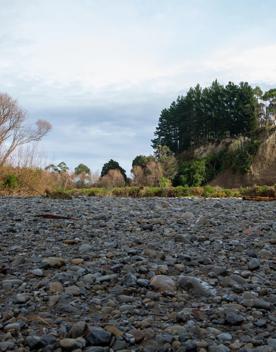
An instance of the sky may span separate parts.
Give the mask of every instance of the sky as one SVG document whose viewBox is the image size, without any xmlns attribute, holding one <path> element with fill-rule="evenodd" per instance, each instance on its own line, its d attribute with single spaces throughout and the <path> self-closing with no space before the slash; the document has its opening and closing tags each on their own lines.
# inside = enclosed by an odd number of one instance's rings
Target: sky
<svg viewBox="0 0 276 352">
<path fill-rule="evenodd" d="M 101 170 L 103 164 L 112 158 L 118 161 L 129 173 L 134 156 L 152 154 L 151 143 L 161 110 L 192 86 L 198 83 L 205 87 L 217 78 L 221 83 L 246 81 L 253 85 L 268 89 L 276 86 L 276 0 L 160 0 L 0 0 L 0 91 L 9 94 L 27 111 L 27 123 L 31 124 L 38 119 L 45 119 L 52 123 L 53 128 L 40 144 L 40 150 L 46 161 L 57 163 L 64 160 L 72 170 L 78 163 L 86 163 L 93 171 Z"/>
</svg>

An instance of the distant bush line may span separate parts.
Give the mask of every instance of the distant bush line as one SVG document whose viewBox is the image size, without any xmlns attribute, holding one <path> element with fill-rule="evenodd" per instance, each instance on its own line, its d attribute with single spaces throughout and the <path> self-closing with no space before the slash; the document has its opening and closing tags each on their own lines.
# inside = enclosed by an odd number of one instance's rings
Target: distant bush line
<svg viewBox="0 0 276 352">
<path fill-rule="evenodd" d="M 68 194 L 74 196 L 102 197 L 106 197 L 110 196 L 115 197 L 131 197 L 135 198 L 158 197 L 193 197 L 216 198 L 222 198 L 250 196 L 276 197 L 276 185 L 272 186 L 243 187 L 235 189 L 227 189 L 219 187 L 213 187 L 208 185 L 203 187 L 187 187 L 181 186 L 164 188 L 160 187 L 118 187 L 109 189 L 105 188 L 96 188 L 76 189 L 72 189 L 65 192 Z"/>
</svg>

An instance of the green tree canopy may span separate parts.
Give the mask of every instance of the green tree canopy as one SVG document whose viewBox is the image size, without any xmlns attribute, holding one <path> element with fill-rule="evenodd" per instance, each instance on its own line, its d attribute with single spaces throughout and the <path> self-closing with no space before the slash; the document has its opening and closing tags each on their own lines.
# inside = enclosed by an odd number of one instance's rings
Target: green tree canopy
<svg viewBox="0 0 276 352">
<path fill-rule="evenodd" d="M 118 162 L 112 159 L 108 161 L 110 162 L 105 163 L 102 169 L 101 173 L 101 177 L 107 175 L 110 170 L 119 170 L 123 176 L 126 183 L 127 180 L 126 171 L 120 166 Z"/>
<path fill-rule="evenodd" d="M 155 137 L 152 141 L 152 146 L 156 150 L 159 145 L 167 146 L 173 153 L 178 154 L 193 146 L 201 145 L 210 141 L 219 141 L 228 136 L 234 137 L 241 135 L 249 136 L 258 127 L 258 116 L 259 112 L 257 95 L 262 93 L 257 89 L 254 90 L 247 82 L 242 82 L 238 85 L 230 82 L 225 86 L 220 84 L 218 81 L 214 81 L 210 87 L 202 88 L 198 85 L 189 89 L 186 95 L 178 97 L 169 107 L 162 110 L 155 133 Z"/>
<path fill-rule="evenodd" d="M 149 162 L 151 161 L 155 161 L 155 160 L 154 156 L 149 156 L 139 155 L 135 157 L 132 163 L 132 169 L 135 166 L 141 166 L 142 168 L 146 167 Z"/>
<path fill-rule="evenodd" d="M 75 175 L 86 174 L 90 175 L 91 173 L 91 171 L 89 167 L 84 164 L 82 164 L 82 163 L 78 165 L 75 169 Z"/>
</svg>

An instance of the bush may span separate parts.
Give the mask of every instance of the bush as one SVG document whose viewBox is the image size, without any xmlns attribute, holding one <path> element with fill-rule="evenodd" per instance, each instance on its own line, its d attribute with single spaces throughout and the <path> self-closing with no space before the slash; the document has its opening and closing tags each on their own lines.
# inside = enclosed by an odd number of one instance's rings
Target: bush
<svg viewBox="0 0 276 352">
<path fill-rule="evenodd" d="M 202 187 L 191 187 L 191 195 L 193 196 L 197 196 L 199 197 L 203 195 L 204 191 Z"/>
<path fill-rule="evenodd" d="M 93 196 L 100 197 L 111 195 L 110 191 L 108 189 L 102 188 L 93 188 L 88 191 L 87 195 L 93 197 Z"/>
<path fill-rule="evenodd" d="M 162 188 L 158 187 L 144 187 L 141 191 L 140 195 L 143 197 L 160 197 L 164 196 L 165 192 Z"/>
<path fill-rule="evenodd" d="M 111 169 L 103 176 L 102 176 L 98 182 L 98 185 L 101 187 L 107 188 L 120 187 L 124 187 L 125 185 L 125 180 L 124 176 L 120 170 L 121 169 Z"/>
<path fill-rule="evenodd" d="M 4 178 L 3 185 L 5 187 L 13 189 L 18 187 L 19 184 L 17 176 L 13 174 L 9 175 L 8 175 Z"/>
<path fill-rule="evenodd" d="M 136 198 L 137 197 L 139 197 L 140 193 L 140 191 L 143 189 L 139 187 L 129 187 L 128 192 L 128 196 Z"/>
<path fill-rule="evenodd" d="M 159 183 L 160 183 L 160 187 L 163 188 L 167 188 L 172 186 L 172 183 L 170 179 L 165 177 L 161 177 Z"/>
<path fill-rule="evenodd" d="M 215 193 L 216 193 L 216 189 L 213 187 L 209 185 L 207 185 L 203 187 L 203 196 L 206 197 L 214 197 Z"/>
<path fill-rule="evenodd" d="M 276 197 L 276 185 L 272 186 L 268 186 L 265 185 L 261 186 L 250 187 L 242 189 L 241 194 L 245 196 L 255 196 L 272 197 Z"/>
<path fill-rule="evenodd" d="M 202 185 L 205 181 L 206 177 L 206 159 L 198 159 L 200 160 L 186 161 L 185 161 L 180 165 L 178 173 L 174 181 L 174 185 L 188 186 L 192 187 L 193 186 L 198 186 Z"/>
<path fill-rule="evenodd" d="M 206 165 L 205 181 L 206 183 L 210 181 L 216 177 L 224 168 L 224 164 L 227 152 L 225 151 L 224 150 L 217 153 L 213 154 L 209 156 L 205 159 Z"/>
<path fill-rule="evenodd" d="M 128 195 L 128 189 L 125 187 L 116 187 L 118 188 L 113 188 L 111 192 L 112 196 L 123 197 L 127 197 Z"/>
<path fill-rule="evenodd" d="M 247 173 L 249 170 L 252 164 L 254 157 L 256 154 L 258 150 L 260 143 L 258 140 L 250 140 L 242 144 L 240 148 L 234 151 L 230 152 L 227 153 L 224 164 L 224 168 L 231 168 L 233 172 L 239 172 L 243 174 Z"/>
</svg>

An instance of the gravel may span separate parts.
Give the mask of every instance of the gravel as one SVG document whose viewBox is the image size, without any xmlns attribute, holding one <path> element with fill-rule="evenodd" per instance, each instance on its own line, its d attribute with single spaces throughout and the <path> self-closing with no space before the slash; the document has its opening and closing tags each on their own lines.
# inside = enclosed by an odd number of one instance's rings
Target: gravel
<svg viewBox="0 0 276 352">
<path fill-rule="evenodd" d="M 32 198 L 1 197 L 0 202 L 0 351 L 60 351 L 92 351 L 97 352 L 122 351 L 179 351 L 219 352 L 230 351 L 276 351 L 276 202 L 248 202 L 237 199 L 178 199 L 150 198 L 146 199 L 116 198 L 75 198 L 71 200 L 56 200 L 36 197 Z M 51 218 L 51 214 L 68 217 L 64 219 Z"/>
</svg>

